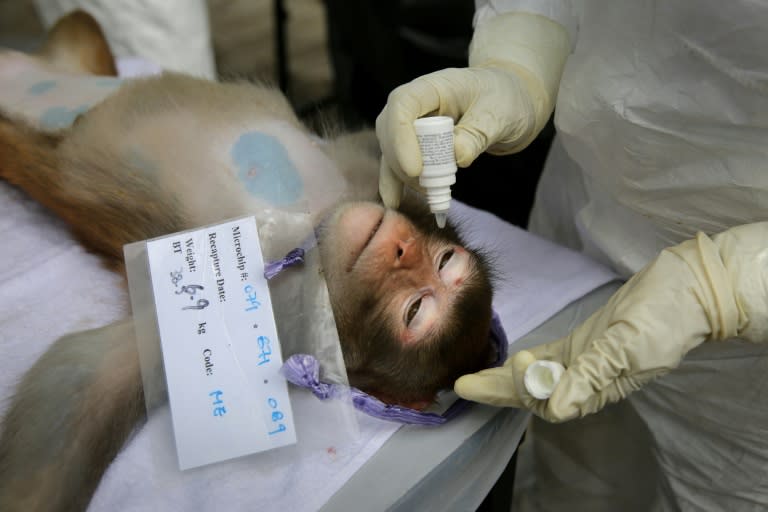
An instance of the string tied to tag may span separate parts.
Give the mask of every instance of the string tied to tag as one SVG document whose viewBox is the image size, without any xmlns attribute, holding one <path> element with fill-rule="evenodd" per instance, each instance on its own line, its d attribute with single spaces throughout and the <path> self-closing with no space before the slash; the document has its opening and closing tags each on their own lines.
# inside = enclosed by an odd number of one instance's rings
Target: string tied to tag
<svg viewBox="0 0 768 512">
<path fill-rule="evenodd" d="M 386 404 L 374 397 L 354 387 L 325 383 L 319 380 L 319 362 L 313 356 L 306 354 L 295 354 L 287 359 L 281 368 L 282 375 L 290 382 L 298 386 L 309 389 L 316 397 L 322 400 L 334 398 L 351 397 L 352 404 L 357 409 L 371 416 L 386 420 L 409 424 L 436 425 L 444 423 L 453 417 L 466 407 L 468 403 L 462 400 L 456 401 L 444 415 L 435 413 L 418 411 L 397 405 Z"/>
<path fill-rule="evenodd" d="M 278 275 L 284 270 L 291 267 L 299 265 L 304 263 L 306 254 L 317 246 L 317 233 L 313 231 L 303 240 L 299 246 L 291 250 L 281 259 L 269 262 L 265 264 L 263 276 L 264 275 L 265 279 L 270 280 Z"/>
<path fill-rule="evenodd" d="M 350 397 L 354 408 L 370 416 L 385 420 L 407 424 L 426 425 L 441 425 L 454 418 L 470 406 L 471 402 L 460 398 L 451 404 L 446 411 L 441 413 L 421 411 L 402 406 L 386 403 L 352 386 L 324 382 L 320 380 L 320 363 L 314 356 L 306 354 L 294 354 L 285 361 L 279 372 L 291 383 L 309 390 L 320 400 Z M 496 350 L 498 356 L 492 366 L 501 366 L 507 358 L 508 350 L 508 341 L 498 314 L 494 312 L 488 340 Z"/>
</svg>

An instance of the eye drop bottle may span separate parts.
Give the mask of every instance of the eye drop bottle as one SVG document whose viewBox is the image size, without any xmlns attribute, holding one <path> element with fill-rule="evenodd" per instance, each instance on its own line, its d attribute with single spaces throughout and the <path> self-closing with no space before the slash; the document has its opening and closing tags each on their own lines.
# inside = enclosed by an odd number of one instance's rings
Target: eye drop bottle
<svg viewBox="0 0 768 512">
<path fill-rule="evenodd" d="M 438 227 L 442 228 L 446 225 L 447 215 L 451 201 L 451 192 L 450 188 L 456 181 L 455 175 L 457 168 L 454 151 L 453 118 L 446 116 L 423 117 L 413 122 L 422 156 L 423 170 L 419 178 L 419 183 L 425 191 L 427 202 L 431 211 L 435 216 Z"/>
</svg>

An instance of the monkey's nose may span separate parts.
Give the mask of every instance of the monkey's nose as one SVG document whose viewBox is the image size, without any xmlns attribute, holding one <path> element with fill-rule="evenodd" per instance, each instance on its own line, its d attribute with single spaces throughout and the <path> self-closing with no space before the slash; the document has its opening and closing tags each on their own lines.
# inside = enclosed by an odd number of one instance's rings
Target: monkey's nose
<svg viewBox="0 0 768 512">
<path fill-rule="evenodd" d="M 412 264 L 414 259 L 413 255 L 417 252 L 414 245 L 415 240 L 412 238 L 405 240 L 398 240 L 397 245 L 397 261 L 400 266 L 408 266 Z"/>
</svg>

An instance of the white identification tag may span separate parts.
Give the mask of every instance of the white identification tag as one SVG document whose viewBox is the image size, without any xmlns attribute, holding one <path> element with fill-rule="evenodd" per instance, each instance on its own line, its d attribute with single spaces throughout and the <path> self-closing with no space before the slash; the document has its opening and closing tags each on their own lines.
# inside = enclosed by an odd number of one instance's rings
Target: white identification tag
<svg viewBox="0 0 768 512">
<path fill-rule="evenodd" d="M 295 443 L 296 437 L 286 381 L 279 373 L 282 357 L 267 282 L 263 275 L 264 263 L 254 217 L 248 217 L 193 231 L 176 234 L 147 242 L 147 251 L 155 302 L 179 467 L 183 470 Z"/>
</svg>

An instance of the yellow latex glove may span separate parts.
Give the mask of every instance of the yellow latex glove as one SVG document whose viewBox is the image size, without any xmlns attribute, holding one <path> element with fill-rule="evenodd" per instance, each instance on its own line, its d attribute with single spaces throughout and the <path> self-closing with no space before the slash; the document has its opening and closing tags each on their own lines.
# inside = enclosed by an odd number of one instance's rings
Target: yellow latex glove
<svg viewBox="0 0 768 512">
<path fill-rule="evenodd" d="M 562 26 L 544 17 L 527 13 L 511 12 L 495 17 L 475 29 L 469 52 L 469 67 L 446 69 L 422 76 L 395 89 L 389 96 L 387 104 L 376 120 L 376 131 L 382 151 L 379 187 L 383 201 L 387 206 L 398 207 L 403 190 L 403 183 L 418 189 L 418 177 L 422 170 L 422 159 L 413 125 L 415 119 L 428 115 L 450 115 L 456 123 L 454 131 L 455 156 L 459 167 L 467 167 L 483 151 L 501 155 L 523 150 L 537 136 L 551 115 L 564 63 L 570 49 L 569 35 Z"/>
<path fill-rule="evenodd" d="M 546 420 L 559 422 L 596 412 L 609 403 L 618 401 L 651 380 L 668 372 L 677 366 L 688 351 L 705 341 L 738 337 L 755 342 L 768 341 L 768 221 L 733 228 L 712 238 L 700 233 L 696 238 L 665 250 L 650 264 L 624 284 L 605 305 L 567 336 L 551 343 L 511 355 L 503 367 L 486 370 L 459 378 L 455 384 L 457 394 L 467 399 L 494 405 L 527 408 Z M 557 361 L 567 368 L 548 400 L 536 400 L 524 388 L 523 377 L 528 366 L 537 359 Z"/>
</svg>

